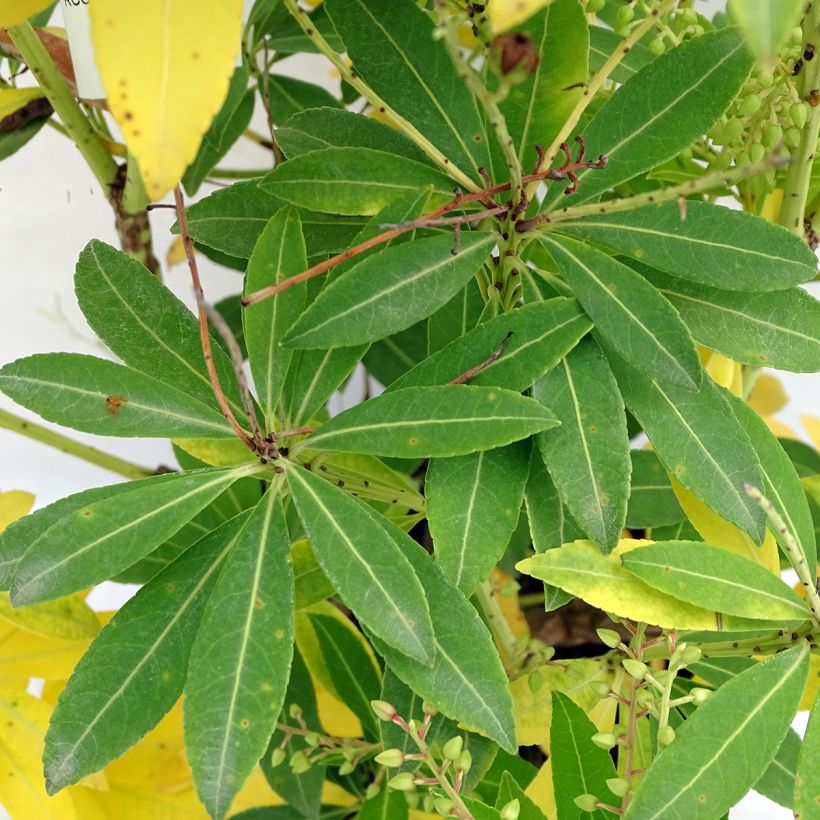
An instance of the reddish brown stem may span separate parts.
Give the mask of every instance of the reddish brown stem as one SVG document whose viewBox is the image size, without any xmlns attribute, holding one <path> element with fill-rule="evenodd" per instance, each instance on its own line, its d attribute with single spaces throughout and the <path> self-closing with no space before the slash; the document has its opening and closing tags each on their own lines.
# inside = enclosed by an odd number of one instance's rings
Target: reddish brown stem
<svg viewBox="0 0 820 820">
<path fill-rule="evenodd" d="M 450 381 L 450 384 L 463 384 L 495 362 L 502 354 L 508 343 L 512 335 L 512 330 L 505 337 L 497 349 L 485 360 L 479 364 L 471 368 L 461 375 Z"/>
</svg>

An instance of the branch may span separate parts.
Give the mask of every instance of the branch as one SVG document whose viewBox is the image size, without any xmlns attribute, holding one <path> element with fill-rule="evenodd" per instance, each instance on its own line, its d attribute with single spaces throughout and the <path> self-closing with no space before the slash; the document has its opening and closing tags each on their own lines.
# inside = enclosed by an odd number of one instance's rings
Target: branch
<svg viewBox="0 0 820 820">
<path fill-rule="evenodd" d="M 485 360 L 479 364 L 469 369 L 464 373 L 449 382 L 451 384 L 463 384 L 495 362 L 503 353 L 513 333 L 512 331 L 509 331 L 495 351 Z"/>
</svg>

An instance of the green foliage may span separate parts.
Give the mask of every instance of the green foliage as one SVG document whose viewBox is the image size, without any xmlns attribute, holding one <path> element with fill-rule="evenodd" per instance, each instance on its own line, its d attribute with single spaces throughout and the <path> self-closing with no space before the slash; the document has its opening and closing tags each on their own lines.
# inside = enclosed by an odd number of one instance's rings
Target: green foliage
<svg viewBox="0 0 820 820">
<path fill-rule="evenodd" d="M 47 421 L 97 436 L 172 438 L 179 470 L 117 485 L 84 491 L 36 511 L 0 532 L 0 590 L 20 612 L 113 578 L 143 585 L 91 642 L 60 695 L 44 740 L 45 783 L 53 794 L 110 765 L 158 724 L 184 694 L 184 750 L 198 798 L 212 817 L 406 819 L 414 808 L 458 818 L 721 818 L 752 787 L 809 818 L 816 809 L 819 730 L 816 704 L 803 745 L 788 724 L 815 701 L 820 598 L 816 590 L 818 453 L 769 430 L 779 398 L 757 378 L 762 366 L 809 374 L 820 369 L 820 308 L 804 285 L 815 279 L 816 152 L 820 115 L 801 87 L 793 4 L 733 3 L 738 28 L 698 16 L 691 1 L 628 3 L 570 0 L 482 6 L 439 0 L 327 0 L 309 13 L 292 0 L 257 0 L 246 25 L 241 62 L 181 182 L 192 194 L 210 178 L 242 178 L 176 213 L 183 243 L 244 274 L 214 317 L 198 284 L 195 315 L 135 256 L 93 239 L 80 254 L 75 277 L 78 304 L 99 341 L 120 361 L 71 353 L 38 353 L 0 367 L 0 390 Z M 325 55 L 342 75 L 340 93 L 279 73 L 278 60 L 302 52 Z M 270 149 L 273 162 L 248 174 L 218 167 L 242 133 Z M 0 118 L 0 156 L 22 147 L 39 124 Z M 242 802 L 258 768 L 285 806 Z M 274 140 L 247 130 L 258 93 Z M 352 375 L 365 387 L 362 401 L 330 401 Z M 101 464 L 103 456 L 60 436 L 62 448 Z M 790 563 L 799 576 L 800 595 L 775 574 Z M 807 13 L 805 38 L 820 25 L 817 8 Z"/>
</svg>

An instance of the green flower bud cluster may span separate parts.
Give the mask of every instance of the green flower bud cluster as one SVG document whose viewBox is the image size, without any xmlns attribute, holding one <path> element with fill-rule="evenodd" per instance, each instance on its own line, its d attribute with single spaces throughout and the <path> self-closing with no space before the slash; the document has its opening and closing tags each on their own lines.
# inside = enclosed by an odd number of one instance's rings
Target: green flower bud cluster
<svg viewBox="0 0 820 820">
<path fill-rule="evenodd" d="M 657 34 L 648 47 L 658 56 L 667 49 L 683 40 L 701 36 L 705 31 L 703 18 L 698 15 L 693 6 L 695 0 L 683 0 L 676 8 L 658 16 L 655 27 Z M 619 7 L 615 18 L 615 31 L 623 37 L 627 36 L 633 28 L 639 24 L 660 5 L 660 0 L 643 0 L 639 2 L 631 2 Z M 597 8 L 598 4 L 588 0 L 587 10 L 591 4 Z"/>
</svg>

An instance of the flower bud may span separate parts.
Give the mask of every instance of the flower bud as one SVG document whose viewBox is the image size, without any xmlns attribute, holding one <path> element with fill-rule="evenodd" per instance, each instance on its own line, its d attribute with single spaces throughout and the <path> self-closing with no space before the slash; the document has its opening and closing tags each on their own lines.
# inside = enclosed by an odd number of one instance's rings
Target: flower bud
<svg viewBox="0 0 820 820">
<path fill-rule="evenodd" d="M 655 704 L 655 698 L 652 692 L 649 689 L 643 688 L 637 691 L 636 696 L 636 703 L 642 708 L 649 708 Z"/>
<path fill-rule="evenodd" d="M 445 759 L 452 761 L 454 761 L 458 759 L 463 749 L 463 736 L 459 735 L 456 735 L 446 742 L 442 748 L 442 754 Z"/>
<path fill-rule="evenodd" d="M 808 105 L 802 101 L 791 105 L 789 109 L 789 116 L 794 126 L 801 130 L 805 125 L 808 117 L 809 109 Z"/>
<path fill-rule="evenodd" d="M 668 746 L 675 740 L 675 730 L 668 724 L 658 729 L 658 743 L 662 746 Z"/>
<path fill-rule="evenodd" d="M 619 28 L 626 26 L 632 21 L 635 15 L 635 8 L 631 5 L 623 5 L 618 10 L 616 18 L 616 26 Z"/>
<path fill-rule="evenodd" d="M 691 690 L 690 693 L 693 703 L 699 706 L 706 702 L 709 698 L 713 694 L 711 690 L 705 688 L 697 687 Z"/>
<path fill-rule="evenodd" d="M 311 765 L 309 760 L 303 751 L 298 751 L 291 756 L 289 764 L 293 773 L 298 775 L 306 772 L 310 769 Z"/>
<path fill-rule="evenodd" d="M 652 53 L 659 56 L 665 52 L 665 46 L 663 38 L 660 36 L 656 36 L 658 37 L 653 38 L 649 44 L 649 48 Z"/>
<path fill-rule="evenodd" d="M 543 687 L 543 677 L 539 671 L 535 670 L 528 675 L 527 681 L 528 687 L 533 694 L 537 693 Z"/>
<path fill-rule="evenodd" d="M 621 636 L 614 630 L 602 628 L 598 628 L 596 631 L 599 638 L 605 645 L 611 648 L 617 648 L 621 642 Z"/>
<path fill-rule="evenodd" d="M 513 799 L 503 806 L 500 811 L 500 820 L 518 820 L 520 813 L 520 801 L 517 799 Z"/>
<path fill-rule="evenodd" d="M 397 714 L 395 707 L 391 704 L 380 700 L 374 700 L 370 702 L 371 707 L 378 718 L 384 721 L 391 721 Z"/>
<path fill-rule="evenodd" d="M 611 792 L 618 797 L 622 798 L 629 792 L 630 784 L 625 780 L 621 778 L 611 778 L 606 780 L 606 785 Z"/>
<path fill-rule="evenodd" d="M 602 681 L 592 681 L 589 685 L 593 692 L 601 698 L 604 698 L 609 696 L 611 689 L 609 685 Z"/>
<path fill-rule="evenodd" d="M 445 817 L 449 815 L 453 808 L 454 804 L 451 799 L 444 797 L 438 797 L 433 799 L 433 805 L 436 812 L 440 815 Z"/>
<path fill-rule="evenodd" d="M 774 81 L 774 75 L 772 71 L 768 70 L 766 71 L 762 71 L 757 75 L 757 79 L 759 83 L 762 88 L 767 88 L 771 87 Z"/>
<path fill-rule="evenodd" d="M 587 13 L 592 14 L 599 12 L 606 5 L 606 0 L 587 0 L 586 9 Z"/>
<path fill-rule="evenodd" d="M 630 676 L 638 680 L 643 680 L 644 677 L 648 669 L 647 665 L 635 659 L 628 658 L 622 661 L 622 666 Z"/>
<path fill-rule="evenodd" d="M 404 796 L 407 803 L 408 807 L 411 811 L 416 810 L 422 802 L 421 795 L 416 792 L 405 792 Z"/>
<path fill-rule="evenodd" d="M 434 810 L 434 804 L 432 794 L 426 793 L 422 799 L 422 807 L 424 812 L 428 813 L 432 813 Z"/>
<path fill-rule="evenodd" d="M 289 714 L 292 719 L 299 719 L 302 715 L 302 711 L 301 707 L 297 704 L 291 704 L 289 708 Z"/>
<path fill-rule="evenodd" d="M 744 128 L 743 123 L 738 119 L 730 119 L 724 126 L 720 135 L 720 141 L 724 144 L 731 144 L 739 140 L 742 136 Z"/>
<path fill-rule="evenodd" d="M 284 749 L 280 748 L 276 748 L 271 754 L 270 763 L 270 768 L 275 768 L 281 765 L 286 759 L 287 755 Z"/>
<path fill-rule="evenodd" d="M 410 772 L 402 772 L 389 780 L 387 784 L 389 788 L 398 791 L 410 792 L 415 790 L 414 778 L 414 774 Z"/>
<path fill-rule="evenodd" d="M 422 709 L 424 714 L 433 717 L 437 715 L 439 711 L 437 707 L 433 704 L 425 700 L 422 705 Z"/>
<path fill-rule="evenodd" d="M 381 789 L 380 785 L 378 783 L 372 782 L 367 787 L 365 791 L 365 798 L 368 800 L 372 800 L 380 793 Z"/>
<path fill-rule="evenodd" d="M 783 128 L 778 124 L 770 124 L 765 127 L 763 131 L 763 141 L 766 146 L 770 148 L 778 144 L 783 139 Z"/>
<path fill-rule="evenodd" d="M 583 794 L 574 798 L 574 802 L 577 807 L 583 811 L 588 812 L 594 812 L 599 802 L 597 796 L 590 794 Z"/>
<path fill-rule="evenodd" d="M 685 647 L 681 653 L 681 662 L 686 665 L 695 663 L 701 659 L 703 653 L 699 647 L 693 645 L 689 645 Z"/>
<path fill-rule="evenodd" d="M 395 748 L 390 748 L 379 753 L 375 758 L 375 762 L 381 765 L 391 768 L 395 768 L 400 766 L 404 763 L 405 757 L 404 753 L 401 749 Z"/>
<path fill-rule="evenodd" d="M 786 144 L 791 148 L 796 148 L 799 146 L 801 138 L 801 129 L 795 126 L 792 126 L 786 130 L 784 140 Z"/>
<path fill-rule="evenodd" d="M 763 160 L 766 154 L 766 150 L 762 143 L 758 143 L 751 144 L 749 151 L 749 156 L 752 162 L 757 163 Z"/>
<path fill-rule="evenodd" d="M 612 733 L 598 732 L 592 736 L 591 740 L 593 744 L 602 749 L 609 750 L 616 744 L 616 736 Z"/>
<path fill-rule="evenodd" d="M 550 661 L 555 655 L 556 651 L 554 646 L 543 646 L 540 650 L 540 655 L 543 661 L 546 662 Z"/>
<path fill-rule="evenodd" d="M 319 742 L 319 737 L 318 733 L 314 732 L 308 732 L 305 736 L 305 741 L 308 746 L 313 747 L 318 746 Z"/>
<path fill-rule="evenodd" d="M 344 776 L 351 774 L 355 769 L 355 764 L 349 761 L 346 761 L 339 766 L 338 771 L 339 775 Z"/>
<path fill-rule="evenodd" d="M 456 763 L 456 768 L 465 773 L 471 769 L 473 760 L 472 761 L 472 756 L 469 750 L 463 750 L 460 755 Z"/>
</svg>

